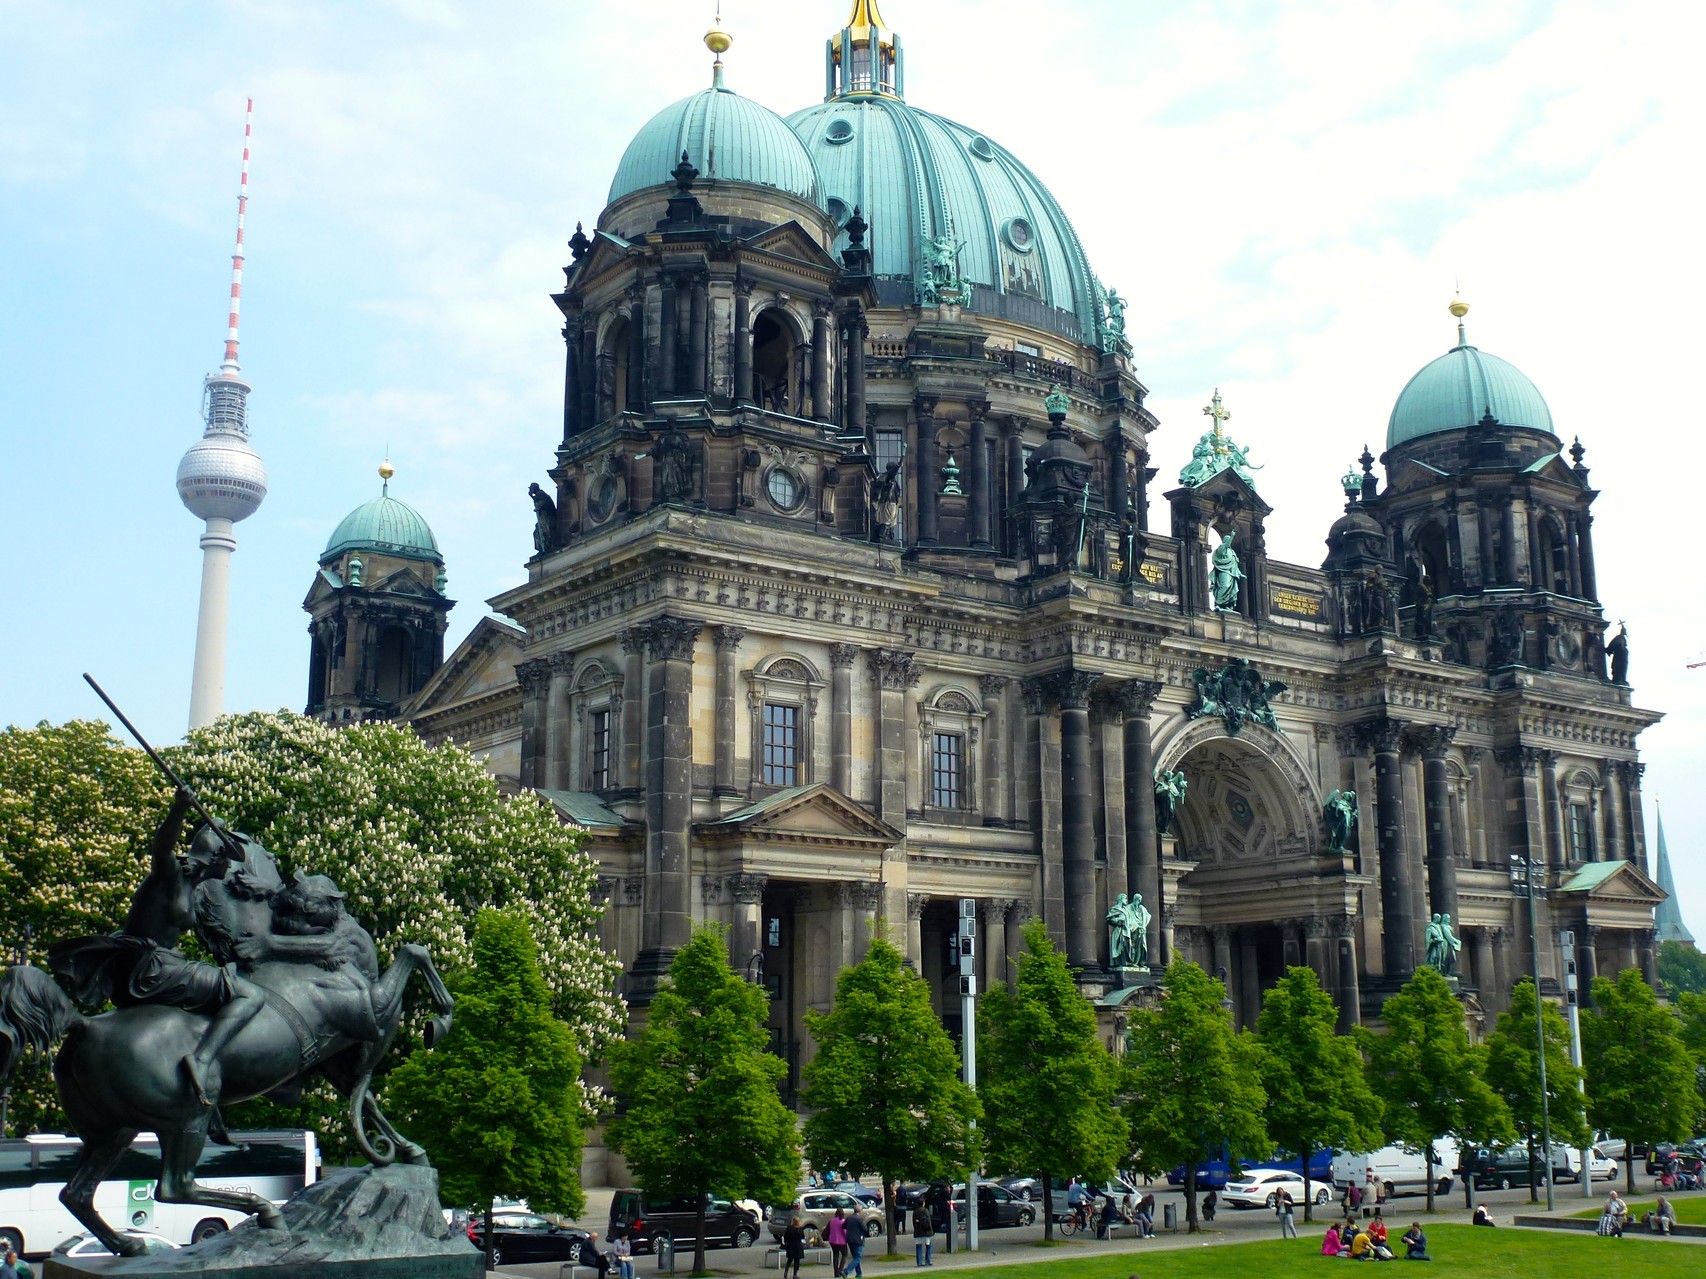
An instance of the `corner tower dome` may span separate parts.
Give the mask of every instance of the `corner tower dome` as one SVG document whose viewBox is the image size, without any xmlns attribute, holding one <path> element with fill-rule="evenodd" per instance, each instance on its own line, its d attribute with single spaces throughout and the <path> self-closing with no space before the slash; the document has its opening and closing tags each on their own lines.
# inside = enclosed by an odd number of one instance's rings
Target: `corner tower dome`
<svg viewBox="0 0 1706 1279">
<path fill-rule="evenodd" d="M 1450 310 L 1458 317 L 1458 345 L 1417 371 L 1400 394 L 1390 415 L 1386 445 L 1388 449 L 1425 436 L 1474 426 L 1489 414 L 1501 425 L 1526 427 L 1555 435 L 1550 409 L 1538 389 L 1526 375 L 1505 360 L 1467 344 L 1462 319 L 1469 307 L 1455 300 Z"/>
<path fill-rule="evenodd" d="M 976 130 L 906 103 L 900 38 L 884 25 L 873 0 L 856 0 L 848 24 L 829 39 L 826 51 L 826 101 L 790 115 L 787 121 L 815 162 L 830 213 L 843 225 L 856 206 L 871 229 L 867 238 L 882 301 L 910 305 L 931 242 L 945 236 L 957 247 L 959 275 L 980 286 L 967 310 L 997 314 L 1089 343 L 1097 340 L 1099 287 L 1075 230 L 1047 187 L 1009 151 Z M 844 233 L 835 248 L 847 246 Z"/>
<path fill-rule="evenodd" d="M 380 469 L 383 482 L 381 495 L 361 505 L 344 517 L 332 534 L 321 557 L 322 564 L 350 551 L 370 551 L 400 558 L 423 560 L 442 566 L 443 560 L 431 529 L 423 517 L 411 507 L 388 495 L 388 481 L 393 472 L 388 461 Z"/>
</svg>

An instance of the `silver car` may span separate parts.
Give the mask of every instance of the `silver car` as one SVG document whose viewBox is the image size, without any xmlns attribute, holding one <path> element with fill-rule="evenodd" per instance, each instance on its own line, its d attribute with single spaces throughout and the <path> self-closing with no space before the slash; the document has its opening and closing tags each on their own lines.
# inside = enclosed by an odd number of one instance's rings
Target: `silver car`
<svg viewBox="0 0 1706 1279">
<path fill-rule="evenodd" d="M 805 1230 L 808 1246 L 820 1246 L 826 1226 L 837 1208 L 843 1209 L 849 1221 L 849 1234 L 856 1225 L 870 1238 L 880 1234 L 884 1231 L 883 1215 L 880 1209 L 863 1205 L 849 1193 L 835 1190 L 803 1189 L 792 1205 L 785 1209 L 772 1210 L 768 1227 L 779 1245 L 784 1231 L 794 1216 L 800 1217 Z"/>
</svg>

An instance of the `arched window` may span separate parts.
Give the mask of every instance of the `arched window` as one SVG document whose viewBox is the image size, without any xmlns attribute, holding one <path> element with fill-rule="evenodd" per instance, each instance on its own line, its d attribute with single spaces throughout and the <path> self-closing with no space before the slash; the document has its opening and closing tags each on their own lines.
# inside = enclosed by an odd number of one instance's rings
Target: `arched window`
<svg viewBox="0 0 1706 1279">
<path fill-rule="evenodd" d="M 754 322 L 752 331 L 754 392 L 761 408 L 798 417 L 801 400 L 801 380 L 799 368 L 803 339 L 790 315 L 782 308 L 773 306 L 761 312 Z"/>
<path fill-rule="evenodd" d="M 408 630 L 400 626 L 389 626 L 380 635 L 374 685 L 375 695 L 383 702 L 398 703 L 414 691 L 412 684 L 413 650 L 412 638 Z"/>
<path fill-rule="evenodd" d="M 627 410 L 630 373 L 630 321 L 625 317 L 620 317 L 605 330 L 600 353 L 600 387 L 601 401 L 607 397 L 607 403 L 601 403 L 601 415 L 619 415 Z M 610 372 L 607 379 L 602 369 L 608 360 Z"/>
<path fill-rule="evenodd" d="M 576 676 L 573 694 L 573 712 L 575 724 L 575 762 L 576 790 L 604 793 L 617 785 L 619 732 L 624 681 L 622 676 L 595 659 L 589 662 Z"/>
<path fill-rule="evenodd" d="M 815 781 L 814 725 L 819 693 L 823 685 L 820 675 L 804 659 L 791 655 L 777 655 L 764 659 L 748 674 L 752 772 L 749 788 L 758 795 Z"/>
<path fill-rule="evenodd" d="M 1438 523 L 1430 521 L 1417 530 L 1412 542 L 1414 558 L 1419 568 L 1425 570 L 1429 585 L 1436 598 L 1451 593 L 1450 558 L 1445 532 Z"/>
<path fill-rule="evenodd" d="M 1568 537 L 1556 516 L 1549 512 L 1540 522 L 1540 544 L 1539 567 L 1542 587 L 1560 595 L 1571 594 Z"/>
</svg>

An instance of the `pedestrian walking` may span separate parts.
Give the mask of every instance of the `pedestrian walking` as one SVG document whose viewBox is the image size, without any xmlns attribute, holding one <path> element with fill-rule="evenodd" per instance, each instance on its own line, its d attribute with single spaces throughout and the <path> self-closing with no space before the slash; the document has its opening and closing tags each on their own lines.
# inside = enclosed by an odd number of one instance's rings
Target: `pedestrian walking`
<svg viewBox="0 0 1706 1279">
<path fill-rule="evenodd" d="M 782 1233 L 782 1244 L 784 1252 L 784 1264 L 781 1271 L 781 1279 L 786 1279 L 791 1271 L 792 1279 L 798 1279 L 805 1252 L 805 1232 L 802 1218 L 797 1214 L 792 1217 Z"/>
<path fill-rule="evenodd" d="M 1279 1219 L 1283 1238 L 1298 1238 L 1293 1212 L 1293 1198 L 1287 1189 L 1281 1185 L 1276 1192 L 1276 1213 Z"/>
<path fill-rule="evenodd" d="M 920 1202 L 913 1215 L 913 1232 L 915 1243 L 915 1267 L 933 1266 L 932 1254 L 934 1227 L 929 1207 L 924 1202 Z"/>
<path fill-rule="evenodd" d="M 848 1258 L 843 1273 L 845 1279 L 863 1279 L 862 1266 L 862 1257 L 867 1237 L 863 1223 L 855 1219 L 850 1223 L 847 1235 Z"/>
<path fill-rule="evenodd" d="M 824 1233 L 832 1254 L 832 1273 L 835 1279 L 840 1279 L 844 1272 L 848 1253 L 847 1220 L 844 1208 L 837 1207 L 826 1225 Z"/>
</svg>

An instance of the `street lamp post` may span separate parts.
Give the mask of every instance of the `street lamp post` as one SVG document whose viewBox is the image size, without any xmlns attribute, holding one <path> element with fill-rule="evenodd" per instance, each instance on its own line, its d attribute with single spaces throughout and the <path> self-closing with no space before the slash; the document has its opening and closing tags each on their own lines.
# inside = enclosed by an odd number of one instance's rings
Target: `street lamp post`
<svg viewBox="0 0 1706 1279">
<path fill-rule="evenodd" d="M 959 958 L 962 1019 L 963 1079 L 968 1088 L 975 1092 L 977 1084 L 976 1030 L 976 1003 L 977 987 L 976 968 L 977 946 L 976 898 L 964 898 L 959 900 Z M 968 1167 L 966 1176 L 967 1250 L 975 1253 L 979 1246 L 978 1217 L 978 1190 L 979 1170 L 975 1165 Z M 949 1252 L 953 1251 L 954 1229 L 951 1212 L 952 1196 L 950 1191 Z M 975 1120 L 969 1125 L 975 1130 Z"/>
<path fill-rule="evenodd" d="M 1513 892 L 1527 900 L 1532 972 L 1535 986 L 1537 1065 L 1541 1104 L 1542 1130 L 1542 1150 L 1545 1172 L 1547 1208 L 1549 1213 L 1555 1209 L 1544 1035 L 1543 1007 L 1540 996 L 1539 950 L 1536 898 L 1542 890 L 1535 880 L 1536 868 L 1532 859 L 1524 854 L 1512 854 L 1510 875 Z"/>
<path fill-rule="evenodd" d="M 1585 1076 L 1580 1033 L 1579 1008 L 1579 987 L 1576 961 L 1573 957 L 1575 941 L 1573 930 L 1561 930 L 1558 938 L 1565 965 L 1565 986 L 1567 1018 L 1571 1039 L 1571 1059 L 1578 1072 L 1578 1085 L 1585 1098 Z M 1590 1148 L 1585 1146 L 1579 1152 L 1581 1172 L 1578 1178 L 1583 1199 L 1591 1199 L 1593 1195 Z"/>
</svg>

